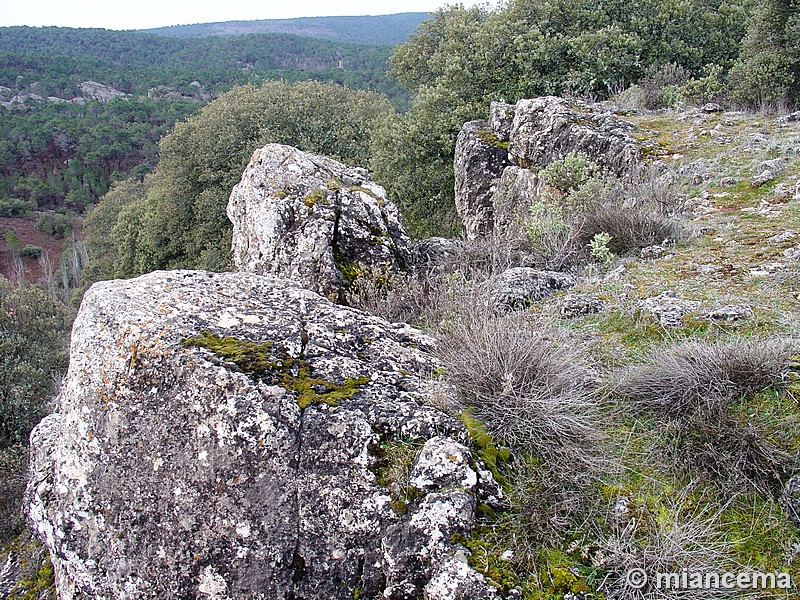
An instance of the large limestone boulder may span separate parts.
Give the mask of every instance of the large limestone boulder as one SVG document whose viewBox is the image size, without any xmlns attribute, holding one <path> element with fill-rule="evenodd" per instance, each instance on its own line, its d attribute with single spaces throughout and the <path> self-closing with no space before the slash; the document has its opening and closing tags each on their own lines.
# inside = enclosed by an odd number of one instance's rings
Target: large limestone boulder
<svg viewBox="0 0 800 600">
<path fill-rule="evenodd" d="M 507 143 L 502 142 L 491 129 L 489 121 L 479 120 L 466 123 L 457 137 L 455 153 L 455 189 L 456 209 L 465 226 L 467 239 L 474 239 L 488 234 L 493 230 L 494 218 L 492 199 L 497 181 L 508 164 Z"/>
<path fill-rule="evenodd" d="M 633 125 L 609 113 L 597 113 L 589 105 L 556 97 L 549 96 L 532 99 L 523 99 L 516 104 L 510 137 L 509 152 L 515 164 L 526 168 L 546 166 L 555 160 L 561 159 L 571 152 L 583 152 L 591 160 L 620 176 L 628 174 L 640 164 L 642 159 L 641 144 L 632 135 Z"/>
<path fill-rule="evenodd" d="M 553 96 L 521 100 L 514 105 L 492 102 L 488 120 L 472 121 L 464 125 L 457 139 L 454 164 L 456 209 L 465 227 L 468 240 L 497 231 L 502 232 L 508 225 L 508 218 L 520 207 L 528 206 L 543 189 L 537 175 L 539 170 L 573 152 L 582 152 L 590 159 L 617 176 L 625 177 L 637 171 L 643 160 L 641 144 L 633 135 L 633 125 L 607 112 L 599 112 L 594 106 Z"/>
<path fill-rule="evenodd" d="M 238 185 L 233 189 L 226 212 L 233 225 L 232 254 L 234 266 L 241 271 L 285 277 L 332 299 L 340 299 L 343 288 L 359 274 L 370 268 L 391 271 L 404 268 L 409 256 L 409 239 L 402 226 L 398 208 L 387 199 L 384 189 L 370 180 L 365 170 L 346 166 L 332 159 L 278 144 L 269 144 L 254 153 Z"/>
<path fill-rule="evenodd" d="M 286 281 L 247 273 L 156 272 L 133 280 L 96 283 L 86 294 L 73 329 L 70 367 L 53 413 L 33 431 L 31 472 L 26 498 L 30 525 L 51 552 L 60 599 L 193 598 L 214 599 L 365 598 L 404 599 L 442 596 L 435 590 L 452 589 L 463 597 L 492 598 L 491 588 L 460 558 L 464 551 L 450 540 L 472 529 L 478 502 L 498 502 L 499 489 L 470 451 L 461 422 L 426 404 L 434 392 L 428 376 L 436 366 L 428 353 L 433 341 L 420 331 L 343 307 Z M 393 448 L 414 441 L 421 449 L 408 465 L 397 465 Z M 397 489 L 419 489 L 413 497 L 392 496 L 386 474 L 406 472 L 406 481 L 395 481 Z"/>
</svg>

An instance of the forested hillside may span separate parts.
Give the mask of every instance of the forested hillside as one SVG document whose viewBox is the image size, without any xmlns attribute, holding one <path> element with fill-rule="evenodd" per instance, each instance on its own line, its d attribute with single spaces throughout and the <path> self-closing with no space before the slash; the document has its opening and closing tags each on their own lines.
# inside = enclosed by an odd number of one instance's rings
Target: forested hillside
<svg viewBox="0 0 800 600">
<path fill-rule="evenodd" d="M 179 25 L 143 30 L 148 33 L 178 38 L 228 35 L 238 35 L 250 33 L 287 33 L 332 41 L 393 46 L 404 42 L 411 33 L 424 21 L 429 17 L 430 13 L 401 13 L 392 15 L 356 16 L 307 17 L 289 19 L 274 19 L 247 21 L 234 21 L 185 25 Z"/>
<path fill-rule="evenodd" d="M 187 117 L 213 97 L 237 85 L 275 79 L 291 82 L 311 79 L 339 83 L 353 88 L 380 91 L 404 106 L 406 93 L 402 85 L 386 77 L 389 48 L 331 42 L 284 34 L 265 34 L 197 39 L 175 39 L 141 33 L 88 29 L 11 27 L 0 29 L 0 158 L 0 216 L 19 215 L 36 208 L 81 211 L 105 193 L 113 181 L 133 175 L 139 177 L 153 170 L 157 162 L 157 142 L 179 121 Z"/>
</svg>

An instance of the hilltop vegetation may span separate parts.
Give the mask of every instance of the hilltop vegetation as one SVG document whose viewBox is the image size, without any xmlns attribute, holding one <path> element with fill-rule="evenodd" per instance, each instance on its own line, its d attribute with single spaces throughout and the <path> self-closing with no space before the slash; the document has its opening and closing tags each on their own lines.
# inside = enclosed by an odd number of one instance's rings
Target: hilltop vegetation
<svg viewBox="0 0 800 600">
<path fill-rule="evenodd" d="M 251 33 L 286 33 L 327 40 L 341 42 L 375 45 L 392 46 L 403 43 L 418 26 L 429 17 L 429 13 L 401 13 L 392 15 L 358 16 L 305 17 L 290 19 L 272 19 L 248 21 L 232 21 L 163 27 L 145 30 L 143 32 L 170 37 L 198 37 L 228 35 L 241 35 Z"/>
<path fill-rule="evenodd" d="M 0 334 L 10 342 L 1 403 L 0 476 L 3 511 L 12 516 L 20 501 L 28 431 L 43 413 L 55 374 L 64 369 L 69 307 L 81 295 L 75 286 L 170 268 L 228 269 L 231 231 L 224 206 L 253 150 L 271 141 L 289 144 L 370 169 L 402 209 L 405 225 L 417 237 L 461 234 L 454 206 L 453 143 L 465 121 L 487 117 L 489 102 L 549 94 L 584 97 L 626 120 L 658 169 L 624 184 L 576 153 L 530 172 L 546 184 L 546 194 L 517 214 L 509 233 L 464 244 L 440 271 L 400 274 L 358 273 L 349 284 L 348 302 L 394 321 L 405 320 L 439 335 L 444 370 L 433 374 L 453 384 L 475 448 L 503 482 L 509 505 L 499 513 L 482 506 L 481 529 L 457 540 L 469 548 L 470 563 L 504 590 L 521 589 L 526 600 L 561 598 L 640 598 L 624 586 L 624 572 L 631 567 L 796 570 L 800 538 L 785 485 L 800 468 L 800 413 L 798 406 L 799 205 L 800 135 L 797 123 L 774 118 L 800 103 L 800 6 L 797 0 L 658 1 L 512 0 L 495 9 L 452 7 L 441 10 L 391 56 L 393 84 L 413 90 L 410 110 L 398 113 L 383 90 L 382 49 L 313 44 L 310 56 L 271 54 L 260 43 L 299 40 L 275 37 L 177 39 L 80 32 L 15 31 L 0 67 L 0 84 L 20 93 L 76 95 L 84 78 L 94 77 L 133 97 L 71 105 L 33 99 L 0 113 L 0 209 L 17 214 L 45 207 L 86 214 L 87 261 L 74 243 L 72 264 L 38 286 L 0 284 Z M 560 293 L 513 316 L 487 309 L 486 288 L 509 266 L 518 266 L 521 247 L 535 266 L 564 270 L 580 278 L 574 299 Z M 667 326 L 646 307 L 664 293 L 687 309 Z M 412 444 L 392 463 L 392 472 L 407 472 L 415 452 Z M 338 69 L 339 52 L 365 67 L 359 72 Z M 20 531 L 22 523 L 8 516 L 0 541 Z M 26 242 L 7 235 L 6 245 L 20 256 Z M 331 82 L 349 73 L 359 81 L 346 88 Z M 665 245 L 642 258 L 642 247 L 665 238 Z M 203 107 L 199 89 L 219 95 Z M 68 223 L 48 222 L 64 236 Z M 704 111 L 686 106 L 721 103 Z M 126 48 L 125 39 L 147 42 Z"/>
</svg>

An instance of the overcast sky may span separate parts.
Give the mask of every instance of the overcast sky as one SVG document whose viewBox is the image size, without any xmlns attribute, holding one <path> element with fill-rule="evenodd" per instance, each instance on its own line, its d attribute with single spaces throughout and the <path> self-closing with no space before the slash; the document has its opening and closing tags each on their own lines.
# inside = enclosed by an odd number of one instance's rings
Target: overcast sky
<svg viewBox="0 0 800 600">
<path fill-rule="evenodd" d="M 336 2 L 317 0 L 248 1 L 242 0 L 0 0 L 0 26 L 23 25 L 35 26 L 52 25 L 74 27 L 99 27 L 111 29 L 138 29 L 172 25 L 241 20 L 251 20 L 308 16 L 364 15 L 389 14 L 404 12 L 430 12 L 445 4 L 455 4 L 457 0 L 384 0 L 380 3 L 363 0 L 340 0 Z M 463 2 L 470 5 L 476 2 Z"/>
</svg>

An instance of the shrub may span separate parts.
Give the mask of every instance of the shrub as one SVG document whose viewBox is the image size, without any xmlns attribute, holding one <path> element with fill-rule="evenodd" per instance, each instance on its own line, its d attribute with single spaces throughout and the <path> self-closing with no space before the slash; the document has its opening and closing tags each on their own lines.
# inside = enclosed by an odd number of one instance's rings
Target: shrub
<svg viewBox="0 0 800 600">
<path fill-rule="evenodd" d="M 508 446 L 512 460 L 503 467 L 509 509 L 501 516 L 500 529 L 506 531 L 518 561 L 530 566 L 542 544 L 559 542 L 597 512 L 596 479 L 611 466 L 601 448 L 605 439 L 597 400 L 595 379 L 589 367 L 583 347 L 562 330 L 542 322 L 532 322 L 518 314 L 497 316 L 481 296 L 470 298 L 462 296 L 462 305 L 450 315 L 440 336 L 439 351 L 447 379 L 455 389 L 459 403 L 469 416 L 482 424 L 488 437 L 497 447 Z"/>
<path fill-rule="evenodd" d="M 37 259 L 42 255 L 44 251 L 41 247 L 35 245 L 27 244 L 21 249 L 19 253 L 20 257 L 27 258 Z"/>
<path fill-rule="evenodd" d="M 28 448 L 19 443 L 5 448 L 0 448 L 0 547 L 2 547 L 24 530 L 25 524 L 22 515 L 22 501 L 27 479 L 28 455 Z"/>
<path fill-rule="evenodd" d="M 608 248 L 612 253 L 621 256 L 635 252 L 646 246 L 662 243 L 666 240 L 675 241 L 684 237 L 684 230 L 679 221 L 646 204 L 627 205 L 623 203 L 610 204 L 582 215 L 574 228 L 574 236 L 578 246 L 582 248 L 591 247 L 592 240 L 599 234 L 605 234 L 609 236 Z"/>
<path fill-rule="evenodd" d="M 688 232 L 675 215 L 680 198 L 669 177 L 644 170 L 633 183 L 613 178 L 590 177 L 576 188 L 571 188 L 562 196 L 547 195 L 530 206 L 526 224 L 529 240 L 530 262 L 537 267 L 560 270 L 590 259 L 592 255 L 592 242 L 599 236 L 610 236 L 607 247 L 611 253 L 620 256 L 635 252 L 646 246 L 670 240 L 675 241 L 685 238 Z"/>
<path fill-rule="evenodd" d="M 617 391 L 628 400 L 627 406 L 639 415 L 651 415 L 659 426 L 663 447 L 659 450 L 678 471 L 710 476 L 719 484 L 737 486 L 747 483 L 766 493 L 776 493 L 784 479 L 800 466 L 796 451 L 800 443 L 800 415 L 794 407 L 782 405 L 779 397 L 764 396 L 764 390 L 780 385 L 792 352 L 792 344 L 784 339 L 707 343 L 688 342 L 654 353 L 646 364 L 626 368 L 621 374 Z"/>
<path fill-rule="evenodd" d="M 14 286 L 0 277 L 0 337 L 3 341 L 3 351 L 0 355 L 0 449 L 15 444 L 26 442 L 31 429 L 45 413 L 45 402 L 53 387 L 53 378 L 65 372 L 67 361 L 67 343 L 70 325 L 68 312 L 64 306 L 40 289 L 30 286 Z"/>
<path fill-rule="evenodd" d="M 72 221 L 70 217 L 66 215 L 47 213 L 40 218 L 37 224 L 37 229 L 41 232 L 56 238 L 64 238 L 68 232 L 72 230 Z"/>
<path fill-rule="evenodd" d="M 762 0 L 751 19 L 746 36 L 742 43 L 740 56 L 730 73 L 730 84 L 734 98 L 746 104 L 773 108 L 796 103 L 800 98 L 800 20 L 796 0 Z"/>
<path fill-rule="evenodd" d="M 489 310 L 477 305 L 463 310 L 442 335 L 439 351 L 448 377 L 455 387 L 464 406 L 470 408 L 492 436 L 505 442 L 522 454 L 534 454 L 538 459 L 556 464 L 570 470 L 586 464 L 592 456 L 591 448 L 598 441 L 597 410 L 594 386 L 583 349 L 560 330 L 543 323 L 533 324 L 521 316 L 511 315 L 497 317 Z"/>
<path fill-rule="evenodd" d="M 781 340 L 745 341 L 726 343 L 709 343 L 687 342 L 675 347 L 656 352 L 647 363 L 626 369 L 618 387 L 619 392 L 635 401 L 637 408 L 658 414 L 669 420 L 684 418 L 697 410 L 716 411 L 727 407 L 734 398 L 778 384 L 791 356 L 791 346 L 787 341 Z"/>
<path fill-rule="evenodd" d="M 644 93 L 644 104 L 646 109 L 654 109 L 671 106 L 679 97 L 679 88 L 690 79 L 690 72 L 680 65 L 673 63 L 667 63 L 659 67 L 652 69 L 648 75 L 639 83 Z"/>
<path fill-rule="evenodd" d="M 563 193 L 578 189 L 591 179 L 599 177 L 601 173 L 601 169 L 597 163 L 590 161 L 587 155 L 581 152 L 572 151 L 560 160 L 553 161 L 540 172 L 541 176 L 549 186 Z"/>
<path fill-rule="evenodd" d="M 616 511 L 606 517 L 610 531 L 599 536 L 606 538 L 593 557 L 593 564 L 607 573 L 598 589 L 608 598 L 619 600 L 656 600 L 683 597 L 680 591 L 657 588 L 655 574 L 681 573 L 685 568 L 688 572 L 723 573 L 735 567 L 728 557 L 732 544 L 724 539 L 720 528 L 721 511 L 698 507 L 691 497 L 692 488 L 684 488 L 669 495 L 646 501 L 629 497 L 617 498 Z M 642 569 L 651 579 L 640 589 L 630 585 L 625 577 L 634 569 Z M 718 589 L 691 589 L 686 598 L 720 598 Z"/>
<path fill-rule="evenodd" d="M 25 200 L 17 198 L 5 198 L 0 200 L 0 217 L 8 217 L 25 215 L 31 211 L 36 210 L 37 206 L 35 200 Z"/>
<path fill-rule="evenodd" d="M 6 247 L 9 252 L 16 253 L 20 251 L 22 247 L 20 238 L 16 233 L 11 230 L 7 230 L 5 233 L 5 243 Z"/>
</svg>

